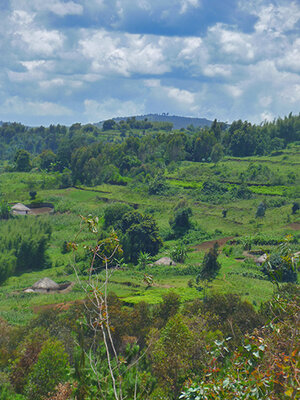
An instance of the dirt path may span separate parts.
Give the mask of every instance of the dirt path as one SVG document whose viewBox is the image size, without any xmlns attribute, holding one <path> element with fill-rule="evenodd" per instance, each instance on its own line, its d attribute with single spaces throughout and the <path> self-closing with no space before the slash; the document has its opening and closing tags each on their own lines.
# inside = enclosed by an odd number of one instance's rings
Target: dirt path
<svg viewBox="0 0 300 400">
<path fill-rule="evenodd" d="M 288 226 L 287 224 L 287 227 L 292 228 L 294 230 L 300 230 L 300 223 L 296 222 L 292 223 L 291 222 Z"/>
<path fill-rule="evenodd" d="M 220 239 L 208 241 L 202 243 L 193 247 L 196 251 L 201 251 L 209 249 L 214 246 L 215 243 L 219 243 L 218 244 L 220 248 L 224 247 L 224 246 L 228 240 L 233 239 L 234 239 L 234 236 L 229 236 L 231 237 L 225 237 Z"/>
</svg>

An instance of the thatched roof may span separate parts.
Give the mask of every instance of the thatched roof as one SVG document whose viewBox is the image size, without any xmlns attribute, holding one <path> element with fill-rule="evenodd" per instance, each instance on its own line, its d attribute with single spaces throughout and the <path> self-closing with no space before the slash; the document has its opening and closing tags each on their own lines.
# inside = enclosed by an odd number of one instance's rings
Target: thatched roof
<svg viewBox="0 0 300 400">
<path fill-rule="evenodd" d="M 25 211 L 29 212 L 31 210 L 28 207 L 21 203 L 18 203 L 11 207 L 12 210 L 17 211 Z"/>
<path fill-rule="evenodd" d="M 174 266 L 177 264 L 169 257 L 163 257 L 161 258 L 154 263 L 154 265 L 164 265 L 168 266 L 172 265 Z"/>
<path fill-rule="evenodd" d="M 59 289 L 59 285 L 57 283 L 50 279 L 46 277 L 47 278 L 44 278 L 35 283 L 32 287 L 34 289 L 38 289 L 53 290 L 57 290 Z"/>
</svg>

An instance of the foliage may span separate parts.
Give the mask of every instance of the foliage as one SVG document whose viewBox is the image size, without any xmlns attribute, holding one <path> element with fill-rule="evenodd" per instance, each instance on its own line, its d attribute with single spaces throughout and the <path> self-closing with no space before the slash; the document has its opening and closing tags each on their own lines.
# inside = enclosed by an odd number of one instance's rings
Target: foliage
<svg viewBox="0 0 300 400">
<path fill-rule="evenodd" d="M 11 370 L 10 379 L 17 393 L 23 393 L 23 392 L 28 380 L 28 377 L 38 359 L 41 350 L 45 341 L 49 339 L 49 334 L 44 330 L 39 328 L 35 328 L 19 345 L 16 352 L 14 361 Z"/>
<path fill-rule="evenodd" d="M 35 200 L 36 196 L 37 196 L 37 192 L 35 191 L 31 191 L 29 192 L 30 198 L 31 200 Z"/>
<path fill-rule="evenodd" d="M 124 203 L 115 202 L 107 206 L 104 210 L 104 227 L 106 228 L 110 226 L 118 227 L 117 226 L 117 225 L 121 220 L 124 215 L 132 210 L 132 207 Z"/>
<path fill-rule="evenodd" d="M 2 200 L 1 202 L 0 200 L 0 220 L 5 220 L 9 219 L 11 215 L 10 212 L 10 207 L 8 203 Z"/>
<path fill-rule="evenodd" d="M 20 150 L 16 153 L 14 161 L 15 161 L 17 171 L 23 171 L 25 172 L 30 170 L 31 169 L 30 154 L 28 151 L 21 149 L 23 150 Z"/>
<path fill-rule="evenodd" d="M 28 377 L 28 382 L 24 390 L 29 400 L 42 400 L 44 396 L 54 391 L 56 386 L 60 383 L 62 383 L 66 380 L 69 369 L 68 359 L 61 341 L 50 339 L 44 343 L 37 360 L 32 369 Z"/>
<path fill-rule="evenodd" d="M 157 254 L 162 244 L 162 241 L 159 235 L 158 228 L 156 222 L 152 216 L 143 215 L 136 211 L 125 213 L 121 221 L 121 227 L 123 234 L 122 240 L 121 240 L 125 258 L 127 261 L 136 262 L 141 251 L 142 253 L 148 253 L 152 256 Z"/>
<path fill-rule="evenodd" d="M 292 214 L 296 214 L 296 213 L 300 208 L 299 204 L 298 202 L 294 202 L 292 208 Z"/>
<path fill-rule="evenodd" d="M 1 226 L 0 233 L 0 243 L 1 257 L 3 261 L 0 266 L 0 274 L 2 281 L 6 278 L 14 273 L 20 273 L 25 271 L 46 268 L 50 266 L 50 261 L 46 251 L 51 235 L 51 228 L 48 222 L 29 217 L 22 217 L 7 221 Z"/>
<path fill-rule="evenodd" d="M 297 282 L 297 264 L 299 263 L 299 259 L 294 256 L 291 246 L 292 238 L 290 235 L 286 237 L 280 243 L 276 250 L 270 254 L 265 262 L 262 267 L 262 271 L 269 276 L 270 279 L 275 282 Z"/>
<path fill-rule="evenodd" d="M 256 214 L 256 218 L 261 218 L 265 216 L 266 206 L 262 201 L 258 206 L 257 209 Z"/>
<path fill-rule="evenodd" d="M 187 248 L 183 243 L 179 243 L 171 250 L 170 254 L 171 258 L 176 262 L 183 263 L 185 260 L 187 256 Z"/>
<path fill-rule="evenodd" d="M 205 254 L 202 265 L 202 269 L 197 277 L 197 283 L 199 283 L 200 279 L 203 280 L 211 280 L 215 278 L 219 271 L 221 267 L 221 265 L 217 259 L 218 259 L 218 247 L 219 247 L 217 242 L 215 242 L 214 246 Z"/>
<path fill-rule="evenodd" d="M 138 264 L 139 268 L 143 270 L 144 269 L 152 262 L 152 258 L 149 253 L 146 253 L 140 252 L 138 259 Z"/>
<path fill-rule="evenodd" d="M 174 215 L 170 220 L 169 222 L 172 229 L 174 233 L 177 237 L 179 236 L 183 236 L 191 227 L 191 223 L 190 218 L 192 215 L 192 211 L 190 207 L 184 207 L 176 210 Z"/>
<path fill-rule="evenodd" d="M 151 349 L 151 358 L 153 368 L 161 383 L 167 386 L 168 391 L 171 395 L 171 399 L 177 399 L 184 380 L 186 379 L 187 373 L 191 365 L 191 361 L 189 353 L 193 340 L 193 336 L 188 327 L 181 316 L 177 315 L 170 319 L 163 330 L 161 331 L 159 340 L 154 345 Z"/>
<path fill-rule="evenodd" d="M 149 181 L 148 193 L 151 195 L 159 195 L 164 194 L 167 188 L 166 180 L 163 176 L 159 175 L 158 175 Z"/>
</svg>

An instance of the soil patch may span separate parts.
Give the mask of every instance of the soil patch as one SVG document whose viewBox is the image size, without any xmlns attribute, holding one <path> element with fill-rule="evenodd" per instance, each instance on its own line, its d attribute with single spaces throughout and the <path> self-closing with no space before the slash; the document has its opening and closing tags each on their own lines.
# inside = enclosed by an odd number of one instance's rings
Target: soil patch
<svg viewBox="0 0 300 400">
<path fill-rule="evenodd" d="M 41 207 L 39 208 L 33 208 L 30 210 L 30 214 L 33 215 L 37 215 L 48 214 L 55 211 L 53 210 L 55 209 L 48 207 Z"/>
<path fill-rule="evenodd" d="M 79 305 L 84 303 L 85 300 L 83 298 L 82 300 L 68 301 L 70 302 L 61 303 L 49 304 L 37 306 L 33 306 L 32 308 L 34 313 L 38 313 L 45 310 L 52 310 L 50 309 L 62 311 L 67 310 L 71 307 L 75 305 Z"/>
<path fill-rule="evenodd" d="M 209 249 L 214 246 L 215 243 L 219 243 L 218 244 L 220 248 L 224 247 L 224 246 L 228 240 L 234 239 L 234 236 L 229 236 L 231 237 L 225 237 L 220 239 L 208 241 L 204 242 L 193 247 L 196 251 L 201 251 Z"/>
<path fill-rule="evenodd" d="M 296 222 L 292 223 L 291 222 L 288 226 L 287 224 L 287 227 L 292 228 L 294 230 L 300 230 L 300 223 Z"/>
</svg>

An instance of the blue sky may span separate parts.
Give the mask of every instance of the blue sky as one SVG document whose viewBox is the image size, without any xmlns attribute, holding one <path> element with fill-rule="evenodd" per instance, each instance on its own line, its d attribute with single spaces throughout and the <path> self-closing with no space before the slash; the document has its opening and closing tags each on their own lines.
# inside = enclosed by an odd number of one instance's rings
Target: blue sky
<svg viewBox="0 0 300 400">
<path fill-rule="evenodd" d="M 210 118 L 230 122 L 239 118 L 257 123 L 300 111 L 300 2 L 283 0 L 273 1 L 259 0 L 20 0 L 6 0 L 0 2 L 0 121 L 18 121 L 30 125 L 65 124 L 95 122 L 117 116 L 167 112 L 171 114 Z"/>
</svg>

